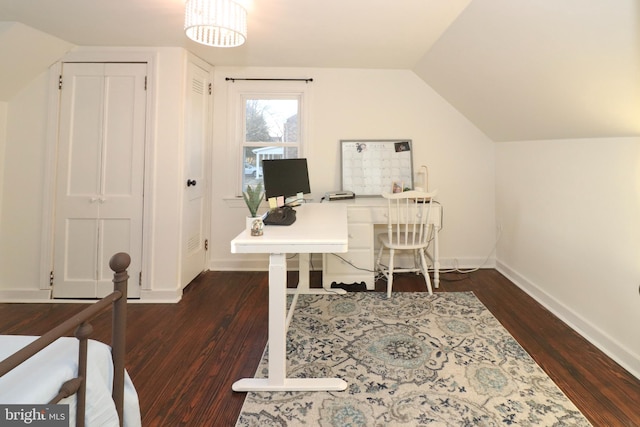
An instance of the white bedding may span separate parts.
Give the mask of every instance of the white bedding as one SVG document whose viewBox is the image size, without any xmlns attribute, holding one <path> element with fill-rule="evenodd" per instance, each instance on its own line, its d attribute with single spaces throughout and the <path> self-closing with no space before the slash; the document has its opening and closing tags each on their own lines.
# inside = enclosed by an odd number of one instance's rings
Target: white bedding
<svg viewBox="0 0 640 427">
<path fill-rule="evenodd" d="M 77 376 L 78 339 L 69 337 L 62 337 L 25 362 L 0 378 L 0 404 L 46 404 L 57 394 L 61 385 L 67 380 Z M 119 426 L 118 417 L 112 398 L 113 365 L 109 345 L 89 339 L 88 351 L 87 390 L 85 425 L 90 426 Z M 128 427 L 141 427 L 141 421 L 138 396 L 127 372 L 125 372 L 124 407 L 124 425 Z M 32 336 L 0 335 L 0 361 L 4 359 L 25 346 L 37 338 Z M 75 426 L 76 396 L 63 399 L 60 403 L 69 404 L 70 425 Z"/>
</svg>

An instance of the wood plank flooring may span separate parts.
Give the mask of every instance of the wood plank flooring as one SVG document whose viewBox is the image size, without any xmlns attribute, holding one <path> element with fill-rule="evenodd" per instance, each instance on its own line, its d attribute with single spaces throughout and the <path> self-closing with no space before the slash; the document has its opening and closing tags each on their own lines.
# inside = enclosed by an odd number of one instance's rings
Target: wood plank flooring
<svg viewBox="0 0 640 427">
<path fill-rule="evenodd" d="M 185 289 L 183 300 L 177 304 L 130 304 L 128 309 L 127 368 L 138 391 L 144 426 L 234 426 L 246 394 L 231 391 L 231 384 L 239 378 L 253 376 L 267 341 L 268 274 L 264 272 L 206 272 Z M 574 332 L 495 270 L 488 269 L 466 274 L 446 274 L 438 292 L 472 291 L 537 362 L 596 427 L 640 426 L 640 381 L 631 375 Z M 84 304 L 55 303 L 51 304 L 0 304 L 0 334 L 39 335 L 82 309 Z M 426 291 L 421 277 L 406 275 L 398 277 L 394 283 L 394 292 Z M 109 342 L 110 313 L 105 313 L 93 322 L 95 330 L 94 338 Z M 312 286 L 320 287 L 320 273 L 312 273 Z M 384 291 L 386 286 L 380 281 L 375 290 Z M 295 283 L 297 273 L 290 273 L 290 282 Z"/>
</svg>

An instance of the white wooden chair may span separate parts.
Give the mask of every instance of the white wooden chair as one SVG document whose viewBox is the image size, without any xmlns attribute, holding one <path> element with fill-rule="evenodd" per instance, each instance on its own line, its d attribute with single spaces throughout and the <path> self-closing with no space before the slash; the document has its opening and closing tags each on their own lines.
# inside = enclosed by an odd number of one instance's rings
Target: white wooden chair
<svg viewBox="0 0 640 427">
<path fill-rule="evenodd" d="M 403 272 L 414 272 L 423 274 L 429 294 L 432 295 L 432 288 L 427 266 L 433 265 L 433 258 L 427 249 L 433 237 L 434 228 L 430 221 L 431 210 L 437 190 L 429 193 L 416 191 L 407 191 L 399 193 L 386 193 L 381 195 L 388 201 L 388 217 L 387 232 L 377 236 L 380 243 L 380 247 L 376 261 L 376 269 L 387 278 L 387 298 L 391 297 L 394 273 Z M 398 268 L 394 264 L 394 256 L 397 251 L 412 251 L 414 256 L 414 266 Z M 383 253 L 387 248 L 389 252 L 389 261 L 386 267 L 381 262 Z"/>
</svg>

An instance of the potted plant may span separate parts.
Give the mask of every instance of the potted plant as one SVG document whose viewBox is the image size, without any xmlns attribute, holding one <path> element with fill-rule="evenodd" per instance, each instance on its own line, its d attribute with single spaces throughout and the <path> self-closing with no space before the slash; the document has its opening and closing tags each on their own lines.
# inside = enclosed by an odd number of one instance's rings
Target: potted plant
<svg viewBox="0 0 640 427">
<path fill-rule="evenodd" d="M 264 197 L 264 195 L 262 183 L 258 183 L 255 187 L 248 185 L 243 193 L 244 200 L 250 212 L 250 215 L 247 219 L 247 225 L 251 232 L 251 235 L 259 236 L 263 234 L 263 226 L 262 219 L 256 214 Z"/>
</svg>

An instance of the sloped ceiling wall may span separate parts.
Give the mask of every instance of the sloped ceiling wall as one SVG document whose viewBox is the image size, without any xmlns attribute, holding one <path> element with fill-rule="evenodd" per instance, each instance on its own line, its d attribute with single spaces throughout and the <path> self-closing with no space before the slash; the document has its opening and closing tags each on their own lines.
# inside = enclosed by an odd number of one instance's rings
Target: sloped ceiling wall
<svg viewBox="0 0 640 427">
<path fill-rule="evenodd" d="M 74 46 L 182 46 L 214 65 L 290 67 L 377 68 L 411 69 L 494 141 L 640 136 L 640 0 L 400 0 L 396 3 L 385 0 L 272 0 L 268 2 L 244 0 L 249 10 L 249 36 L 246 45 L 232 49 L 209 48 L 187 40 L 182 29 L 184 3 L 176 0 L 114 0 L 106 2 L 31 0 L 3 0 L 0 4 L 0 17 L 17 22 L 0 22 L 0 53 L 3 63 L 0 73 L 0 101 L 5 101 Z"/>
<path fill-rule="evenodd" d="M 0 55 L 3 65 L 0 74 L 0 101 L 8 101 L 21 89 L 55 62 L 75 45 L 30 27 L 18 22 L 0 22 Z"/>
<path fill-rule="evenodd" d="M 413 70 L 448 101 L 495 141 L 639 136 L 640 132 L 640 4 L 637 0 L 547 0 L 525 1 L 501 0 L 474 0 L 416 65 Z"/>
</svg>

